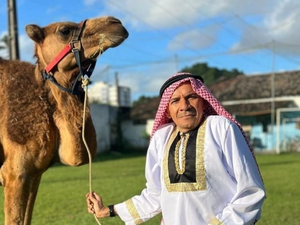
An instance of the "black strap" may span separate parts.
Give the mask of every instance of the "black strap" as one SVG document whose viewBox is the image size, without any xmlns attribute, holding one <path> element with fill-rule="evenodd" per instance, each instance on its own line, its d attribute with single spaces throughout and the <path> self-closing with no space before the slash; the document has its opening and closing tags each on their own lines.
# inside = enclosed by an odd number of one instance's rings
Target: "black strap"
<svg viewBox="0 0 300 225">
<path fill-rule="evenodd" d="M 176 82 L 185 78 L 191 77 L 197 79 L 198 79 L 202 82 L 204 83 L 204 81 L 202 77 L 198 75 L 195 75 L 188 73 L 184 74 L 182 74 L 180 75 L 174 76 L 168 79 L 162 86 L 159 93 L 160 97 L 162 97 L 164 90 L 170 86 L 172 84 Z"/>
<path fill-rule="evenodd" d="M 110 205 L 108 206 L 109 210 L 110 217 L 115 217 L 116 216 L 114 210 L 114 205 Z"/>
<path fill-rule="evenodd" d="M 42 73 L 42 76 L 44 80 L 48 80 L 47 79 L 50 81 L 60 89 L 67 92 L 71 94 L 72 92 L 72 90 L 70 89 L 68 89 L 64 87 L 57 83 L 56 79 L 54 78 L 55 77 L 49 74 L 44 70 Z"/>
<path fill-rule="evenodd" d="M 77 30 L 76 31 L 71 42 L 78 42 L 80 40 L 82 32 L 84 28 L 85 24 L 87 20 L 84 20 L 78 25 L 79 29 Z"/>
<path fill-rule="evenodd" d="M 69 89 L 62 86 L 57 82 L 53 75 L 48 74 L 45 70 L 42 72 L 42 76 L 44 80 L 48 80 L 58 87 L 58 88 L 71 94 L 77 95 L 79 94 L 78 89 L 81 79 L 84 75 L 87 75 L 89 78 L 93 72 L 96 62 L 95 60 L 93 63 L 91 63 L 87 69 L 87 70 L 80 72 L 77 76 L 73 84 L 72 89 Z"/>
</svg>

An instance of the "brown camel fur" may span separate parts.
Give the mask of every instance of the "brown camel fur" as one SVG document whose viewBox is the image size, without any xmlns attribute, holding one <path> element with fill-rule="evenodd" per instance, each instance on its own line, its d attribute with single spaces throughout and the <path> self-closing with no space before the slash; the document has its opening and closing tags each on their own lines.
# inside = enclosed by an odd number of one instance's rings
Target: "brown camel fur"
<svg viewBox="0 0 300 225">
<path fill-rule="evenodd" d="M 0 58 L 0 172 L 0 180 L 4 190 L 4 203 L 5 225 L 30 225 L 34 204 L 42 174 L 54 163 L 59 161 L 67 165 L 76 166 L 88 163 L 89 159 L 82 137 L 84 91 L 80 85 L 76 88 L 77 94 L 72 94 L 60 89 L 50 81 L 43 79 L 42 74 L 46 67 L 71 40 L 73 35 L 80 30 L 77 23 L 68 22 L 52 23 L 42 28 L 36 25 L 26 25 L 26 31 L 28 35 L 35 43 L 35 55 L 37 59 L 36 66 L 26 62 L 5 60 Z M 100 54 L 110 47 L 116 47 L 128 37 L 128 33 L 119 20 L 112 17 L 101 17 L 87 20 L 81 34 L 81 48 L 80 55 L 82 65 L 85 69 L 91 62 L 95 61 Z M 63 87 L 71 89 L 79 71 L 74 55 L 71 51 L 54 67 L 50 74 Z M 89 109 L 87 106 L 85 122 L 86 123 L 85 138 L 93 157 L 96 153 L 96 135 Z M 75 43 L 79 49 L 79 43 Z"/>
</svg>

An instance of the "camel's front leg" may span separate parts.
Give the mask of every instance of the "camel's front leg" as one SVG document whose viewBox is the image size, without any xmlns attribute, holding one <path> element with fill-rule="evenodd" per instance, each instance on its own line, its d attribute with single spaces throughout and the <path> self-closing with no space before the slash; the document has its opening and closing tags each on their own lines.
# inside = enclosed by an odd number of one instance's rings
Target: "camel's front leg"
<svg viewBox="0 0 300 225">
<path fill-rule="evenodd" d="M 40 176 L 32 180 L 24 182 L 19 180 L 12 181 L 12 180 L 9 181 L 9 185 L 4 186 L 4 196 L 5 200 L 4 204 L 5 220 L 5 225 L 30 225 L 31 223 L 33 209 L 41 177 Z"/>
<path fill-rule="evenodd" d="M 25 172 L 20 172 L 18 168 L 14 168 L 10 163 L 6 161 L 3 165 L 1 169 L 1 175 L 3 179 L 4 197 L 4 207 L 5 221 L 5 225 L 24 225 L 24 221 L 25 217 L 26 209 L 28 203 L 28 199 L 30 191 L 30 186 L 26 179 L 27 176 Z"/>
<path fill-rule="evenodd" d="M 20 153 L 16 154 L 5 159 L 5 161 L 1 168 L 1 176 L 3 180 L 4 196 L 4 205 L 5 221 L 5 225 L 29 225 L 31 221 L 32 213 L 35 200 L 41 177 L 42 172 L 38 170 L 35 166 L 35 161 L 31 159 L 28 155 Z"/>
<path fill-rule="evenodd" d="M 31 222 L 34 205 L 38 190 L 41 179 L 41 175 L 37 175 L 34 179 L 31 180 L 31 188 L 30 186 L 31 191 L 30 191 L 27 203 L 26 211 L 25 214 L 24 225 L 30 225 Z"/>
</svg>

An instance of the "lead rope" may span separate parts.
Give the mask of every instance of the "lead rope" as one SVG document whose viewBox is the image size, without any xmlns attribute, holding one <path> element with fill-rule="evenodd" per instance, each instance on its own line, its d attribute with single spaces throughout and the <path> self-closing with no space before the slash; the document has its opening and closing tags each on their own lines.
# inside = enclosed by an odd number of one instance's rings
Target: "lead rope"
<svg viewBox="0 0 300 225">
<path fill-rule="evenodd" d="M 83 117 L 82 134 L 82 139 L 86 148 L 88 154 L 89 162 L 89 191 L 92 195 L 92 159 L 91 155 L 90 150 L 85 139 L 84 130 L 85 132 L 85 123 L 86 111 L 87 95 L 87 91 L 88 93 L 87 87 L 89 83 L 89 78 L 83 78 L 82 76 L 82 88 L 84 89 L 85 93 L 84 100 Z M 99 225 L 101 225 L 100 221 L 98 219 L 95 214 L 93 214 L 95 219 L 98 224 Z"/>
</svg>

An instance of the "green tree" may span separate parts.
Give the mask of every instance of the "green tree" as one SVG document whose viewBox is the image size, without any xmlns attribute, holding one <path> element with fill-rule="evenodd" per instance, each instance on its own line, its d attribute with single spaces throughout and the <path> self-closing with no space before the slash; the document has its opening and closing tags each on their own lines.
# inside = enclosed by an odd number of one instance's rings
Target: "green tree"
<svg viewBox="0 0 300 225">
<path fill-rule="evenodd" d="M 2 50 L 6 49 L 7 50 L 7 54 L 8 56 L 9 44 L 9 36 L 7 35 L 3 35 L 0 40 L 0 50 Z M 5 58 L 8 58 L 6 55 Z"/>
<path fill-rule="evenodd" d="M 219 69 L 215 67 L 209 67 L 207 63 L 197 63 L 192 66 L 183 68 L 182 71 L 193 73 L 193 74 L 201 76 L 204 80 L 205 84 L 208 86 L 215 82 L 217 80 L 223 78 L 221 79 L 226 79 L 235 77 L 239 75 L 244 75 L 243 72 L 240 71 L 236 69 L 234 69 L 230 71 L 222 69 Z"/>
<path fill-rule="evenodd" d="M 133 107 L 137 105 L 147 104 L 153 97 L 141 96 L 140 96 L 138 100 L 134 102 L 133 103 Z"/>
</svg>

